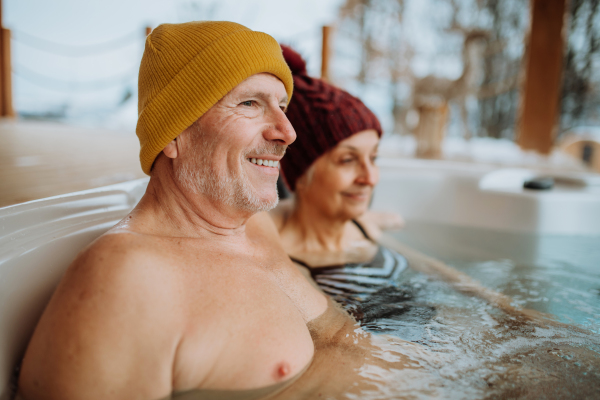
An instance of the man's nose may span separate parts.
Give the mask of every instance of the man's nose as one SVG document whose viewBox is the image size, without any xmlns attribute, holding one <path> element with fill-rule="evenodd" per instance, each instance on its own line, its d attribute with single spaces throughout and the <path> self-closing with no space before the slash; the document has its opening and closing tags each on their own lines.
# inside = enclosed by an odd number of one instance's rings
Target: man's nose
<svg viewBox="0 0 600 400">
<path fill-rule="evenodd" d="M 271 121 L 270 122 L 271 127 L 264 131 L 263 135 L 266 140 L 276 141 L 283 145 L 289 145 L 296 140 L 296 135 L 295 131 L 284 112 L 284 111 L 279 108 L 275 108 L 270 114 Z"/>
</svg>

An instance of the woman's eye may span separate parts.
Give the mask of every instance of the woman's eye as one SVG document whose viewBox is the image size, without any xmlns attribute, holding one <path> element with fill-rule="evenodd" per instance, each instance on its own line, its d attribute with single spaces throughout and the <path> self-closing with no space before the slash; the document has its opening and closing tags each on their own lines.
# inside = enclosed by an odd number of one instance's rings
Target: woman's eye
<svg viewBox="0 0 600 400">
<path fill-rule="evenodd" d="M 248 107 L 252 106 L 254 102 L 251 100 L 247 100 L 249 101 L 245 101 L 241 103 L 241 105 L 248 106 Z"/>
<path fill-rule="evenodd" d="M 345 163 L 344 164 L 352 162 L 355 159 L 351 158 L 342 158 L 341 161 L 341 163 Z"/>
</svg>

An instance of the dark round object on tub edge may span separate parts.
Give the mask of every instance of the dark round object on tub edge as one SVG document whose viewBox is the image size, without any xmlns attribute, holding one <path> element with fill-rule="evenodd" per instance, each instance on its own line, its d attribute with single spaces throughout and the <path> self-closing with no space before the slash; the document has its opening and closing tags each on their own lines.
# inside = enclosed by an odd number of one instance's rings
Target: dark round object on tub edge
<svg viewBox="0 0 600 400">
<path fill-rule="evenodd" d="M 538 177 L 525 181 L 523 185 L 524 189 L 541 190 L 549 190 L 553 188 L 554 184 L 554 179 L 549 177 Z"/>
</svg>

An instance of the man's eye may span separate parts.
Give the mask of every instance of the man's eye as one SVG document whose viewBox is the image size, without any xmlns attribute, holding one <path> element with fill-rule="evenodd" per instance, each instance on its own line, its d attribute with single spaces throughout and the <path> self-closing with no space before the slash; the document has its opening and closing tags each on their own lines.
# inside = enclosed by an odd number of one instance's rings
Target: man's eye
<svg viewBox="0 0 600 400">
<path fill-rule="evenodd" d="M 250 100 L 248 100 L 243 102 L 242 101 L 241 105 L 247 106 L 249 107 L 253 105 L 254 103 L 254 101 Z"/>
</svg>

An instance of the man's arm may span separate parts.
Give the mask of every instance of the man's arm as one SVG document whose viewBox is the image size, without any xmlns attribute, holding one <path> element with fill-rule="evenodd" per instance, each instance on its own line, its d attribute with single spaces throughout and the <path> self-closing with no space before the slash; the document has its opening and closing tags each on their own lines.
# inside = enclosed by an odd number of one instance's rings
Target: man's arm
<svg viewBox="0 0 600 400">
<path fill-rule="evenodd" d="M 137 249 L 129 234 L 103 236 L 91 248 L 83 252 L 68 270 L 47 307 L 32 337 L 24 359 L 19 384 L 20 395 L 26 400 L 115 399 L 148 399 L 165 397 L 171 393 L 171 376 L 173 353 L 176 346 L 169 332 L 175 328 L 174 313 L 159 299 L 168 294 L 169 280 L 155 265 L 152 256 Z"/>
</svg>

